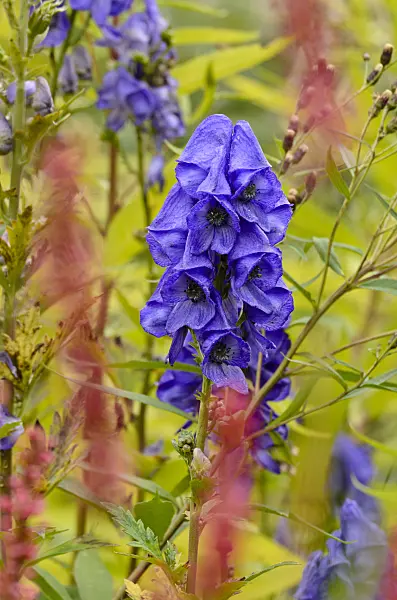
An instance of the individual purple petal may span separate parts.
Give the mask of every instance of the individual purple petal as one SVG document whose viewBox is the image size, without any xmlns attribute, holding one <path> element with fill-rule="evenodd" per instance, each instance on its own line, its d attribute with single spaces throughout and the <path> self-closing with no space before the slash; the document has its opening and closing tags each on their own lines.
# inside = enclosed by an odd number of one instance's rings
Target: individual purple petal
<svg viewBox="0 0 397 600">
<path fill-rule="evenodd" d="M 172 341 L 167 358 L 167 362 L 168 362 L 172 365 L 175 363 L 183 348 L 184 343 L 188 332 L 188 327 L 183 327 L 177 330 L 172 339 Z"/>
<path fill-rule="evenodd" d="M 199 405 L 196 395 L 199 391 L 201 387 L 202 378 L 200 374 L 192 373 L 188 373 L 180 371 L 168 371 L 160 378 L 157 390 L 157 395 L 159 399 L 175 406 L 187 412 L 196 413 Z M 184 346 L 177 357 L 177 361 L 189 364 L 195 364 L 193 353 L 192 347 Z"/>
<path fill-rule="evenodd" d="M 268 291 L 266 294 L 267 305 L 257 306 L 250 306 L 246 305 L 246 310 L 247 318 L 261 327 L 269 331 L 280 329 L 285 325 L 294 307 L 292 295 L 282 281 L 279 281 L 276 287 Z"/>
<path fill-rule="evenodd" d="M 159 213 L 148 228 L 151 232 L 168 230 L 173 228 L 182 229 L 187 229 L 187 225 L 186 218 L 196 202 L 189 196 L 184 191 L 179 184 L 175 184 L 170 191 Z"/>
<path fill-rule="evenodd" d="M 235 172 L 248 170 L 255 171 L 271 166 L 265 157 L 257 139 L 252 129 L 247 121 L 238 121 L 234 128 L 231 146 L 229 164 L 229 174 L 232 178 Z"/>
<path fill-rule="evenodd" d="M 170 313 L 173 308 L 167 304 L 165 304 L 161 296 L 159 288 L 164 280 L 164 276 L 160 281 L 159 286 L 156 290 L 140 313 L 140 321 L 141 325 L 146 332 L 156 337 L 163 337 L 167 335 L 166 324 Z"/>
<path fill-rule="evenodd" d="M 229 196 L 230 188 L 226 176 L 227 161 L 229 154 L 233 125 L 229 118 L 223 115 L 212 115 L 203 121 L 197 128 L 191 137 L 179 160 L 176 169 L 177 179 L 186 192 L 193 197 L 200 198 L 202 194 L 210 194 L 216 196 Z"/>
<path fill-rule="evenodd" d="M 240 226 L 241 230 L 238 236 L 235 244 L 229 256 L 230 261 L 232 262 L 244 257 L 248 254 L 255 254 L 262 253 L 265 248 L 269 246 L 269 241 L 267 235 L 263 232 L 259 226 L 254 223 L 249 223 L 244 221 L 240 221 Z"/>
<path fill-rule="evenodd" d="M 237 174 L 232 183 L 232 188 L 233 192 L 232 203 L 237 213 L 242 217 L 248 221 L 257 223 L 261 225 L 269 212 L 274 209 L 280 199 L 284 197 L 280 183 L 275 175 L 270 168 L 254 172 L 248 171 Z"/>
<path fill-rule="evenodd" d="M 124 12 L 129 10 L 132 6 L 133 0 L 112 0 L 111 4 L 110 15 L 111 16 L 117 16 Z"/>
<path fill-rule="evenodd" d="M 92 0 L 91 11 L 92 17 L 97 24 L 101 25 L 105 24 L 106 20 L 110 14 L 112 6 L 112 0 Z"/>
<path fill-rule="evenodd" d="M 149 232 L 146 238 L 150 251 L 155 262 L 162 267 L 175 266 L 182 260 L 184 253 L 186 243 L 187 233 L 185 230 L 176 230 Z"/>
<path fill-rule="evenodd" d="M 294 600 L 326 600 L 329 578 L 332 570 L 328 556 L 323 555 L 322 551 L 316 551 L 311 554 L 304 570 L 301 582 L 294 596 Z"/>
<path fill-rule="evenodd" d="M 290 204 L 287 199 L 284 197 L 279 200 L 274 209 L 265 216 L 261 223 L 261 227 L 267 235 L 269 242 L 273 245 L 278 243 L 284 239 L 286 232 L 288 226 L 292 216 L 292 209 Z"/>
</svg>

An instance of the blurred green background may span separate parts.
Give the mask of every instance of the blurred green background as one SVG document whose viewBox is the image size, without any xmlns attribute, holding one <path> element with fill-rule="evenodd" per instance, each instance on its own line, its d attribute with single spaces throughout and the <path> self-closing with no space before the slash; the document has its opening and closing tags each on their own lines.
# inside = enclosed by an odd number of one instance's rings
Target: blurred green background
<svg viewBox="0 0 397 600">
<path fill-rule="evenodd" d="M 281 0 L 228 0 L 197 2 L 195 10 L 178 7 L 182 2 L 163 0 L 160 5 L 173 27 L 180 61 L 174 73 L 180 84 L 182 105 L 188 122 L 209 91 L 207 79 L 216 78 L 214 101 L 208 111 L 225 113 L 231 118 L 249 120 L 267 155 L 276 168 L 280 156 L 278 139 L 282 138 L 299 93 L 299 73 L 303 72 L 303 58 L 285 34 L 283 12 L 285 5 Z M 355 399 L 307 418 L 305 426 L 292 428 L 291 439 L 297 450 L 295 469 L 291 475 L 257 474 L 255 497 L 269 506 L 292 510 L 319 527 L 329 529 L 325 487 L 329 458 L 335 434 L 349 421 L 359 430 L 397 450 L 397 406 L 395 394 L 370 390 Z M 108 357 L 121 362 L 142 356 L 145 337 L 139 325 L 139 311 L 146 299 L 146 266 L 142 236 L 144 217 L 135 177 L 120 158 L 118 185 L 120 208 L 105 242 L 99 241 L 98 261 L 114 284 L 106 333 Z M 364 52 L 371 54 L 370 66 L 376 64 L 384 43 L 397 43 L 397 3 L 393 0 L 324 0 L 327 60 L 335 65 L 337 77 L 336 98 L 341 103 L 362 86 L 365 76 Z M 332 141 L 323 132 L 308 139 L 309 150 L 303 161 L 282 180 L 285 192 L 302 184 L 302 171 L 318 169 L 319 182 L 313 197 L 295 213 L 283 250 L 286 271 L 300 283 L 309 281 L 321 271 L 322 263 L 314 248 L 301 250 L 312 237 L 328 238 L 342 198 L 323 175 L 324 157 L 330 143 L 338 165 L 355 148 L 353 139 L 343 135 Z M 319 357 L 355 339 L 397 328 L 397 298 L 377 292 L 362 291 L 349 294 L 328 313 L 301 348 Z M 241 600 L 261 600 L 279 597 L 299 581 L 304 561 L 273 541 L 277 519 L 254 516 L 252 527 L 243 532 L 244 547 L 239 554 L 238 572 L 244 574 L 280 561 L 297 559 L 302 566 L 271 572 L 243 590 Z M 101 139 L 105 116 L 91 107 L 76 113 L 61 129 L 86 150 L 81 179 L 82 189 L 98 219 L 105 219 L 108 185 L 108 144 Z M 185 466 L 172 449 L 170 442 L 182 420 L 150 409 L 147 422 L 148 444 L 163 438 L 168 459 L 138 455 L 132 426 L 123 435 L 131 468 L 171 491 L 185 475 Z M 384 211 L 371 190 L 363 186 L 345 217 L 335 240 L 339 243 L 364 249 Z M 395 455 L 375 451 L 378 487 L 382 492 L 387 528 L 396 526 L 397 475 Z M 47 521 L 58 528 L 68 530 L 64 539 L 69 539 L 76 529 L 76 498 L 56 490 L 48 501 Z M 306 389 L 310 406 L 325 402 L 340 394 L 340 385 L 333 378 L 314 373 L 293 379 L 294 393 Z M 46 422 L 54 408 L 59 409 L 72 388 L 55 374 L 49 376 L 40 392 L 38 415 Z M 396 193 L 397 154 L 373 166 L 367 182 L 388 198 Z M 346 131 L 351 137 L 359 135 L 372 102 L 373 87 L 358 96 L 343 112 Z M 121 541 L 118 533 L 98 509 L 90 508 L 89 528 L 99 539 Z M 372 361 L 377 342 L 344 353 L 341 358 L 363 371 Z M 107 549 L 100 554 L 110 569 L 116 587 L 126 574 L 128 559 Z M 295 292 L 295 310 L 289 332 L 295 338 L 312 307 L 303 296 Z M 143 374 L 137 371 L 118 370 L 113 379 L 121 389 L 140 391 Z M 295 528 L 296 549 L 323 546 L 325 538 L 304 527 Z M 169 150 L 166 191 L 150 195 L 154 215 L 174 181 L 173 172 L 176 156 Z M 119 139 L 130 166 L 136 167 L 134 130 L 131 125 Z M 337 253 L 345 274 L 350 274 L 361 259 L 353 250 L 339 247 Z M 96 76 L 98 83 L 108 67 L 107 53 L 97 48 Z M 397 79 L 397 67 L 389 71 L 375 87 L 381 92 Z M 46 567 L 66 582 L 68 577 L 61 565 L 48 562 Z M 4 14 L 0 16 L 0 41 L 7 47 L 7 32 Z M 342 280 L 331 271 L 326 290 L 330 293 Z M 38 204 L 41 195 L 37 182 L 26 190 Z M 156 356 L 165 356 L 168 341 L 156 342 Z M 80 103 L 80 108 L 93 103 L 96 95 L 90 90 Z M 45 313 L 43 322 L 50 328 L 57 314 Z M 43 54 L 34 60 L 46 70 L 49 66 Z M 176 542 L 185 555 L 186 532 Z M 7 159 L 3 159 L 2 180 L 7 181 Z M 381 371 L 394 368 L 392 357 L 381 367 Z M 92 41 L 99 34 L 93 26 L 88 34 Z M 369 128 L 368 141 L 372 141 L 376 126 Z M 318 279 L 308 288 L 316 291 Z M 394 141 L 389 138 L 382 143 L 385 147 Z M 122 349 L 114 341 L 121 337 Z M 196 124 L 189 124 L 189 135 Z"/>
</svg>

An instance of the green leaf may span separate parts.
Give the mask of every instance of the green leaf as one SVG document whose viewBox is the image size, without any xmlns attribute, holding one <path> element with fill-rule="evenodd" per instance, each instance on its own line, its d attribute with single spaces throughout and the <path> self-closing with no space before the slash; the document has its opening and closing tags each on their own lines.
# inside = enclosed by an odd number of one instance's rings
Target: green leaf
<svg viewBox="0 0 397 600">
<path fill-rule="evenodd" d="M 310 392 L 311 391 L 305 388 L 300 389 L 294 398 L 289 404 L 287 408 L 274 420 L 269 423 L 272 427 L 276 426 L 280 423 L 284 423 L 284 421 L 298 415 L 301 408 L 305 402 Z"/>
<path fill-rule="evenodd" d="M 326 169 L 329 178 L 336 189 L 342 194 L 345 199 L 350 199 L 350 192 L 347 185 L 339 171 L 335 162 L 332 155 L 332 148 L 330 147 L 327 152 Z"/>
<path fill-rule="evenodd" d="M 313 242 L 317 252 L 322 261 L 326 263 L 327 259 L 329 240 L 326 238 L 321 238 L 313 237 Z M 338 258 L 333 249 L 332 248 L 329 261 L 329 265 L 333 271 L 339 275 L 344 276 L 342 268 Z"/>
<path fill-rule="evenodd" d="M 364 485 L 352 474 L 351 480 L 355 488 L 367 495 L 378 499 L 384 501 L 390 501 L 395 503 L 397 496 L 397 490 L 388 490 L 371 488 Z"/>
<path fill-rule="evenodd" d="M 259 40 L 260 35 L 258 31 L 247 31 L 235 29 L 229 29 L 210 27 L 183 27 L 172 30 L 172 37 L 174 45 L 179 46 L 188 45 L 211 44 L 219 45 L 220 44 L 240 44 Z"/>
<path fill-rule="evenodd" d="M 149 527 L 146 528 L 141 520 L 136 520 L 133 516 L 130 511 L 109 503 L 102 503 L 112 516 L 115 523 L 119 525 L 123 532 L 134 540 L 130 545 L 144 549 L 150 555 L 157 559 L 162 560 L 162 555 L 159 544 L 158 538 Z"/>
<path fill-rule="evenodd" d="M 284 116 L 293 111 L 294 105 L 292 97 L 286 94 L 284 90 L 273 86 L 267 85 L 260 81 L 244 75 L 236 75 L 226 79 L 224 83 L 230 89 L 236 92 L 235 99 L 246 102 L 248 101 L 258 107 Z"/>
<path fill-rule="evenodd" d="M 57 487 L 63 491 L 68 493 L 102 510 L 104 509 L 100 501 L 83 483 L 76 479 L 69 477 L 58 483 Z"/>
<path fill-rule="evenodd" d="M 197 365 L 193 365 L 185 363 L 181 363 L 177 362 L 172 365 L 161 361 L 130 360 L 132 361 L 117 363 L 112 363 L 106 366 L 113 368 L 128 368 L 138 370 L 153 370 L 157 369 L 161 370 L 180 371 L 191 373 L 196 373 L 201 375 L 201 369 Z"/>
<path fill-rule="evenodd" d="M 43 593 L 48 600 L 72 600 L 72 599 L 65 587 L 60 583 L 59 583 L 55 577 L 46 571 L 37 566 L 33 568 L 35 572 L 35 576 L 34 581 L 35 583 Z"/>
<path fill-rule="evenodd" d="M 187 420 L 197 420 L 191 415 L 170 404 L 161 401 L 156 398 L 147 396 L 139 393 L 129 391 L 97 384 L 91 382 L 78 380 L 64 375 L 47 367 L 49 370 L 54 372 L 66 380 L 84 387 L 97 390 L 107 394 L 126 399 L 129 399 L 155 408 L 163 411 L 172 413 L 182 417 Z"/>
<path fill-rule="evenodd" d="M 397 213 L 390 205 L 390 201 L 384 196 L 371 186 L 367 184 L 366 183 L 366 187 L 367 187 L 373 192 L 375 196 L 390 215 L 392 215 L 397 221 Z"/>
<path fill-rule="evenodd" d="M 361 442 L 370 446 L 379 451 L 394 457 L 397 458 L 397 448 L 392 448 L 367 436 L 363 434 L 355 428 L 353 426 L 350 422 L 349 427 L 353 435 Z"/>
<path fill-rule="evenodd" d="M 286 519 L 301 523 L 331 539 L 333 539 L 343 544 L 348 545 L 352 543 L 344 540 L 327 532 L 324 530 L 312 524 L 301 517 L 292 512 L 287 512 L 276 509 L 263 504 L 255 504 L 250 505 L 251 509 L 270 514 L 276 515 Z"/>
<path fill-rule="evenodd" d="M 175 505 L 177 505 L 174 495 L 167 491 L 154 481 L 146 479 L 133 475 L 125 474 L 121 474 L 120 479 L 125 482 L 152 494 L 157 495 L 162 498 Z"/>
<path fill-rule="evenodd" d="M 274 570 L 274 569 L 285 566 L 298 566 L 301 564 L 293 561 L 284 561 L 279 563 L 266 567 L 255 573 L 238 581 L 226 582 L 217 587 L 213 596 L 214 600 L 226 600 L 235 594 L 248 584 L 264 574 Z"/>
<path fill-rule="evenodd" d="M 73 539 L 51 548 L 48 550 L 42 553 L 35 559 L 27 563 L 27 566 L 32 566 L 44 560 L 65 554 L 100 548 L 100 547 L 113 546 L 111 544 L 95 539 L 88 535 L 80 538 Z"/>
<path fill-rule="evenodd" d="M 372 378 L 366 379 L 363 385 L 368 385 L 375 386 L 383 384 L 393 378 L 397 376 L 397 369 L 392 369 L 392 370 L 385 372 L 378 376 Z"/>
<path fill-rule="evenodd" d="M 308 291 L 295 280 L 289 273 L 284 270 L 284 275 L 285 279 L 291 283 L 296 289 L 298 291 L 308 300 L 313 307 L 315 306 L 315 302 L 310 292 Z"/>
<path fill-rule="evenodd" d="M 115 292 L 119 302 L 123 309 L 125 314 L 135 326 L 140 327 L 140 321 L 139 310 L 131 305 L 127 299 L 124 295 L 120 290 L 116 289 Z"/>
<path fill-rule="evenodd" d="M 342 375 L 324 360 L 323 359 L 312 354 L 308 352 L 301 352 L 299 355 L 306 357 L 312 361 L 312 365 L 314 368 L 318 368 L 323 371 L 330 374 L 347 392 L 348 387 Z"/>
<path fill-rule="evenodd" d="M 141 520 L 146 527 L 150 528 L 161 541 L 170 524 L 175 512 L 173 504 L 168 501 L 162 501 L 157 494 L 151 501 L 135 503 L 134 512 L 136 518 Z"/>
<path fill-rule="evenodd" d="M 214 76 L 212 63 L 209 63 L 207 72 L 206 81 L 206 85 L 204 93 L 201 101 L 194 112 L 189 119 L 189 124 L 193 125 L 204 119 L 210 111 L 215 99 L 216 87 L 216 82 Z"/>
<path fill-rule="evenodd" d="M 349 244 L 338 242 L 334 242 L 332 247 L 343 249 L 359 255 L 361 256 L 364 254 L 363 250 L 355 246 Z"/>
<path fill-rule="evenodd" d="M 74 566 L 74 576 L 81 600 L 112 600 L 113 586 L 111 574 L 101 560 L 96 552 L 82 551 L 77 556 Z"/>
<path fill-rule="evenodd" d="M 219 50 L 206 54 L 195 57 L 177 66 L 173 71 L 173 75 L 179 82 L 179 90 L 181 94 L 190 94 L 205 87 L 208 65 L 212 62 L 214 73 L 214 77 L 216 81 L 220 81 L 235 74 L 251 68 L 274 57 L 284 50 L 291 42 L 291 38 L 278 38 L 265 47 L 260 44 L 252 44 Z"/>
<path fill-rule="evenodd" d="M 173 8 L 181 9 L 208 15 L 219 18 L 224 18 L 230 13 L 225 9 L 220 9 L 204 3 L 202 2 L 196 2 L 188 0 L 158 0 L 158 4 L 161 6 L 165 6 Z"/>
<path fill-rule="evenodd" d="M 397 295 L 397 280 L 389 278 L 380 278 L 374 280 L 368 281 L 361 283 L 358 287 L 367 289 L 377 291 L 388 293 L 393 295 Z"/>
</svg>

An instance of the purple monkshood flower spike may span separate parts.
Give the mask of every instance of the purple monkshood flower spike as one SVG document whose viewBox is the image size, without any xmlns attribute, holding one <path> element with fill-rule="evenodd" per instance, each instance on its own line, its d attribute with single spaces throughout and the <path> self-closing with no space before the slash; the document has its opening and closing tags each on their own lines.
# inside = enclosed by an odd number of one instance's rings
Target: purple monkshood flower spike
<svg viewBox="0 0 397 600">
<path fill-rule="evenodd" d="M 191 238 L 192 250 L 194 254 L 200 254 L 210 249 L 220 254 L 228 254 L 234 246 L 238 234 L 240 230 L 239 220 L 237 215 L 227 201 L 213 198 L 209 198 L 199 201 L 192 209 L 187 218 L 187 222 L 188 226 L 191 231 Z"/>
<path fill-rule="evenodd" d="M 174 334 L 182 327 L 188 327 L 194 330 L 199 330 L 205 327 L 213 317 L 215 313 L 215 305 L 213 301 L 210 297 L 210 286 L 207 278 L 203 274 L 197 273 L 177 272 L 171 274 L 165 279 L 160 291 L 162 297 L 165 303 L 173 307 L 167 321 L 166 327 L 168 334 Z"/>
<path fill-rule="evenodd" d="M 250 349 L 247 343 L 238 336 L 231 332 L 210 335 L 203 345 L 204 353 L 204 358 L 202 367 L 204 375 L 219 387 L 229 387 L 243 394 L 248 394 L 248 388 L 246 380 L 242 370 L 248 366 L 250 358 Z"/>
<path fill-rule="evenodd" d="M 24 431 L 22 424 L 20 424 L 20 420 L 12 416 L 4 406 L 0 403 L 0 431 L 3 426 L 8 425 L 17 424 L 13 430 L 9 434 L 4 437 L 0 437 L 0 451 L 10 450 L 15 444 Z"/>
</svg>

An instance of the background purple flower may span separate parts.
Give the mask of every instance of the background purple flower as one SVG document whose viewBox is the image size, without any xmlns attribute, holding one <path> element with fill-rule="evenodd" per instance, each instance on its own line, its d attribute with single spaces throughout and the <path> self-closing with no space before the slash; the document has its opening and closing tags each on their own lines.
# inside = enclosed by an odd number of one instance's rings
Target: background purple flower
<svg viewBox="0 0 397 600">
<path fill-rule="evenodd" d="M 16 424 L 12 431 L 3 437 L 0 438 L 0 450 L 2 451 L 11 449 L 15 444 L 24 431 L 24 428 L 22 424 L 20 424 L 20 420 L 11 415 L 5 407 L 0 403 L 0 429 L 6 425 L 11 425 Z"/>
</svg>

